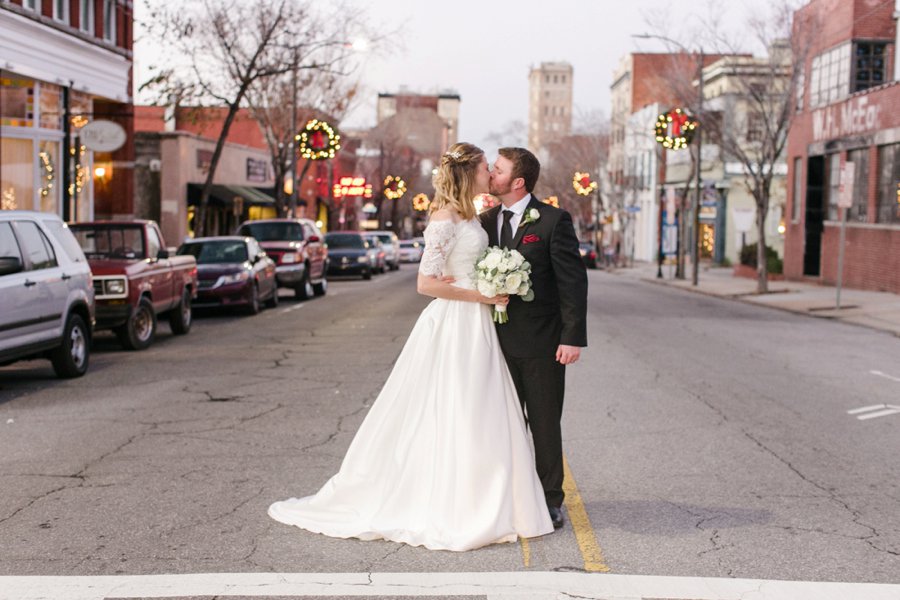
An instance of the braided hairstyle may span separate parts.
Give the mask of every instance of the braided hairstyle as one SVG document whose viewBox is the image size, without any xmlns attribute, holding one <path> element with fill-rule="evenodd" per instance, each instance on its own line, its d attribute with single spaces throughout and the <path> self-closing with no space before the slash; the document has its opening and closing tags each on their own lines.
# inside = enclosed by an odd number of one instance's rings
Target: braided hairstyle
<svg viewBox="0 0 900 600">
<path fill-rule="evenodd" d="M 445 208 L 455 209 L 466 221 L 476 216 L 476 210 L 473 201 L 476 194 L 476 174 L 484 156 L 483 150 L 469 143 L 456 143 L 441 157 L 441 161 L 433 180 L 435 195 L 430 208 L 432 212 Z"/>
</svg>

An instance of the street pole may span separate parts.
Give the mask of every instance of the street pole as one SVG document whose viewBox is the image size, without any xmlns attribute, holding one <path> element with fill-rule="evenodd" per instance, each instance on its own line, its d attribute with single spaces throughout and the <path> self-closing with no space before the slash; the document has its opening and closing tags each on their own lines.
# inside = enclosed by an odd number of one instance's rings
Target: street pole
<svg viewBox="0 0 900 600">
<path fill-rule="evenodd" d="M 701 250 L 700 246 L 702 241 L 699 230 L 700 224 L 699 214 L 701 193 L 702 140 L 703 134 L 703 124 L 701 120 L 700 132 L 697 137 L 696 183 L 695 196 L 693 211 L 693 238 L 692 251 L 693 257 L 692 286 L 698 286 L 699 266 Z M 703 67 L 704 55 L 702 46 L 699 50 L 698 71 L 698 104 L 696 117 L 699 121 L 702 117 L 704 94 Z"/>
<path fill-rule="evenodd" d="M 663 200 L 663 185 L 664 179 L 663 162 L 665 155 L 665 149 L 661 144 L 657 144 L 656 184 L 657 191 L 656 195 L 659 206 L 659 226 L 658 249 L 658 268 L 656 278 L 663 279 L 662 265 L 664 260 L 664 249 L 663 245 L 664 223 Z"/>
<path fill-rule="evenodd" d="M 291 119 L 291 132 L 289 157 L 290 157 L 292 185 L 289 200 L 289 210 L 290 218 L 294 218 L 297 204 L 298 192 L 299 194 L 298 185 L 299 181 L 297 175 L 298 160 L 296 139 L 297 133 L 297 80 L 298 56 L 296 46 L 293 50 L 292 77 L 292 96 Z"/>
</svg>

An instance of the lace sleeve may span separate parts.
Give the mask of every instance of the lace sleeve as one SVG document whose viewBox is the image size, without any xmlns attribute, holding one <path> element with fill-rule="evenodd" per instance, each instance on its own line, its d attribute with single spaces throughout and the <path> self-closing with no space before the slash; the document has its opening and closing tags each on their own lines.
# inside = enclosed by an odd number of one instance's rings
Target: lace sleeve
<svg viewBox="0 0 900 600">
<path fill-rule="evenodd" d="M 419 273 L 428 276 L 441 276 L 446 260 L 456 241 L 456 224 L 451 220 L 439 220 L 430 222 L 424 231 L 425 249 L 419 267 Z"/>
</svg>

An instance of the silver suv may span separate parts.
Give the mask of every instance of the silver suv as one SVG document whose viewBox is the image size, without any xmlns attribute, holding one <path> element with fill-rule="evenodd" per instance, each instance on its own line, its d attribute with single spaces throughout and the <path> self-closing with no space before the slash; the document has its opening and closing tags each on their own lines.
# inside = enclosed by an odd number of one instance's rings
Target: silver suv
<svg viewBox="0 0 900 600">
<path fill-rule="evenodd" d="M 57 215 L 28 211 L 0 211 L 0 366 L 24 359 L 49 358 L 57 375 L 61 377 L 78 377 L 87 372 L 94 315 L 94 296 L 89 265 L 79 245 L 65 223 Z"/>
</svg>

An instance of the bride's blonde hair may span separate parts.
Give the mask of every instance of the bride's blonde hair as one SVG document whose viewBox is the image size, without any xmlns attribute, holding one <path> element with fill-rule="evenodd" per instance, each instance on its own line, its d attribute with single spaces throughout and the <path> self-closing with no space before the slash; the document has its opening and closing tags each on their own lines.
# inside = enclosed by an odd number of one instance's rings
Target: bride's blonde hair
<svg viewBox="0 0 900 600">
<path fill-rule="evenodd" d="M 433 180 L 435 195 L 430 207 L 431 213 L 444 208 L 451 208 L 461 215 L 463 219 L 468 220 L 473 219 L 476 215 L 474 200 L 476 193 L 476 184 L 477 170 L 483 159 L 484 153 L 480 148 L 468 143 L 456 143 L 441 157 L 441 161 Z"/>
</svg>

